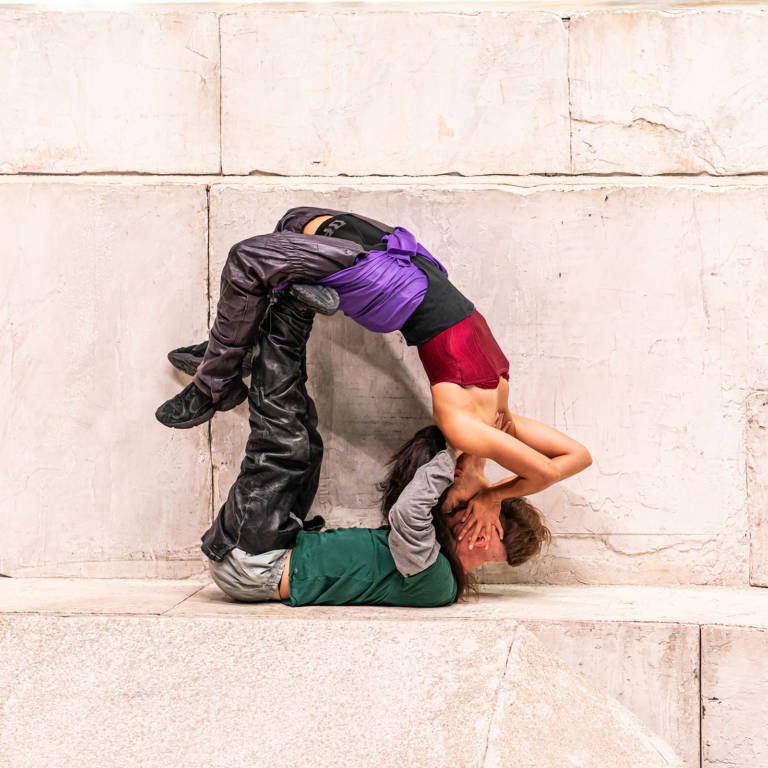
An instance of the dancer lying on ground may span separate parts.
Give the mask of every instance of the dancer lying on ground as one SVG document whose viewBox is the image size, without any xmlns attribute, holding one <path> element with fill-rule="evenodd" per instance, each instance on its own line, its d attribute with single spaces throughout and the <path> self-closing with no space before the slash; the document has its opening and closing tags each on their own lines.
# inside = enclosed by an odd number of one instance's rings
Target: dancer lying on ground
<svg viewBox="0 0 768 768">
<path fill-rule="evenodd" d="M 251 431 L 240 473 L 211 528 L 204 534 L 202 550 L 210 559 L 212 578 L 223 591 L 238 601 L 282 600 L 292 606 L 311 604 L 384 604 L 428 607 L 453 603 L 472 585 L 470 571 L 482 563 L 494 561 L 520 564 L 537 553 L 550 536 L 537 511 L 523 500 L 510 499 L 503 503 L 504 542 L 494 530 L 487 548 L 471 549 L 453 535 L 458 523 L 440 513 L 440 501 L 454 478 L 456 456 L 435 426 L 422 430 L 393 457 L 393 466 L 383 488 L 383 503 L 391 526 L 339 529 L 317 532 L 324 522 L 320 517 L 304 522 L 316 492 L 323 451 L 314 403 L 306 391 L 306 344 L 313 322 L 313 309 L 283 290 L 269 309 L 258 354 L 253 363 L 249 401 Z"/>
<path fill-rule="evenodd" d="M 279 221 L 273 233 L 250 238 L 232 246 L 221 278 L 221 295 L 208 343 L 175 350 L 168 356 L 176 366 L 195 372 L 192 384 L 158 408 L 157 417 L 166 426 L 184 428 L 205 422 L 218 410 L 230 409 L 245 399 L 246 389 L 240 378 L 244 357 L 258 339 L 258 332 L 272 290 L 289 283 L 314 282 L 336 290 L 328 294 L 327 304 L 332 310 L 336 299 L 345 313 L 370 330 L 381 332 L 400 330 L 409 345 L 416 346 L 431 385 L 434 421 L 451 445 L 476 457 L 479 471 L 488 457 L 516 475 L 489 487 L 466 483 L 476 493 L 470 498 L 454 494 L 453 503 L 467 502 L 467 516 L 473 544 L 493 526 L 501 534 L 500 499 L 530 495 L 584 469 L 592 462 L 587 448 L 567 438 L 567 452 L 537 449 L 516 434 L 518 420 L 508 411 L 509 363 L 476 307 L 449 282 L 445 268 L 403 227 L 391 227 L 363 216 L 310 207 L 290 209 Z M 510 428 L 500 431 L 493 426 L 497 412 L 501 412 Z"/>
</svg>

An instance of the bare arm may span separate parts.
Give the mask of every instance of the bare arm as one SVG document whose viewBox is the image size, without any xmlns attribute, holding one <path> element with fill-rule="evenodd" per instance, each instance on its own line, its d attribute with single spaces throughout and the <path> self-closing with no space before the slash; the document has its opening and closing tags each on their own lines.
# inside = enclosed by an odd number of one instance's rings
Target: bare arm
<svg viewBox="0 0 768 768">
<path fill-rule="evenodd" d="M 558 472 L 560 480 L 571 476 L 590 466 L 592 459 L 586 447 L 554 428 L 532 419 L 506 413 L 497 423 L 501 432 L 511 436 L 549 459 Z M 458 535 L 459 540 L 470 533 L 470 549 L 481 535 L 488 533 L 487 529 L 493 526 L 500 530 L 499 513 L 502 499 L 532 494 L 542 490 L 550 484 L 538 479 L 519 475 L 498 482 L 476 494 L 469 502 L 463 520 L 465 524 Z"/>
<path fill-rule="evenodd" d="M 519 477 L 526 478 L 530 486 L 542 490 L 561 479 L 560 468 L 551 458 L 508 432 L 489 425 L 461 410 L 456 409 L 441 416 L 436 416 L 435 420 L 451 445 L 470 454 L 489 458 Z"/>
<path fill-rule="evenodd" d="M 582 444 L 551 426 L 527 417 L 510 414 L 509 420 L 500 427 L 505 433 L 510 434 L 534 450 L 550 459 L 558 474 L 558 481 L 572 476 L 592 465 L 592 459 L 588 449 Z M 501 480 L 491 486 L 498 500 L 512 496 L 528 495 L 544 489 L 526 477 L 518 477 Z"/>
</svg>

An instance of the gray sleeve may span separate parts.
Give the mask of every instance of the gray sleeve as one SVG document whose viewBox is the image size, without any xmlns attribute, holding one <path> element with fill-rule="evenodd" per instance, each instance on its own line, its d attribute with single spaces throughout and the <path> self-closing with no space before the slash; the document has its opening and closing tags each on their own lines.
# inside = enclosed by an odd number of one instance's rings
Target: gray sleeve
<svg viewBox="0 0 768 768">
<path fill-rule="evenodd" d="M 456 463 L 455 454 L 448 448 L 437 454 L 431 461 L 419 467 L 410 483 L 406 486 L 389 512 L 390 533 L 389 544 L 397 569 L 406 577 L 417 574 L 432 565 L 437 558 L 440 548 L 436 538 L 431 511 L 444 490 L 453 482 Z"/>
</svg>

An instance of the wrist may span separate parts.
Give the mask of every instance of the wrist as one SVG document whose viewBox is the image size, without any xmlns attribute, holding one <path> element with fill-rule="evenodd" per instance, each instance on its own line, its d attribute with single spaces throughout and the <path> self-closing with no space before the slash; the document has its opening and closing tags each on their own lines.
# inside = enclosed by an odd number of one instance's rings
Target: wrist
<svg viewBox="0 0 768 768">
<path fill-rule="evenodd" d="M 498 487 L 489 485 L 478 493 L 483 499 L 489 503 L 498 504 L 508 495 L 503 490 Z"/>
<path fill-rule="evenodd" d="M 484 471 L 486 459 L 480 456 L 467 454 L 465 456 L 465 466 L 472 471 L 480 473 Z"/>
</svg>

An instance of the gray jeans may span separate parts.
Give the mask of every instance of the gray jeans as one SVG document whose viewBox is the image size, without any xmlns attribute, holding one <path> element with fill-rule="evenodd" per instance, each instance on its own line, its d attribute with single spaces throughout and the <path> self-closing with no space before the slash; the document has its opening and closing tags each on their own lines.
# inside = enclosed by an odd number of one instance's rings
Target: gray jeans
<svg viewBox="0 0 768 768">
<path fill-rule="evenodd" d="M 236 547 L 231 550 L 219 561 L 210 561 L 209 565 L 212 578 L 219 588 L 235 600 L 245 602 L 256 602 L 269 601 L 273 593 L 278 589 L 289 549 L 272 550 L 256 555 L 249 554 Z"/>
</svg>

